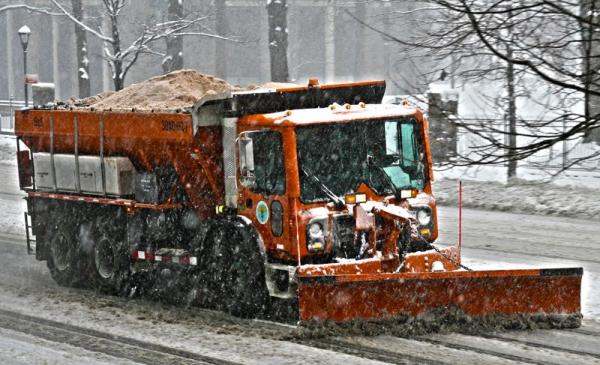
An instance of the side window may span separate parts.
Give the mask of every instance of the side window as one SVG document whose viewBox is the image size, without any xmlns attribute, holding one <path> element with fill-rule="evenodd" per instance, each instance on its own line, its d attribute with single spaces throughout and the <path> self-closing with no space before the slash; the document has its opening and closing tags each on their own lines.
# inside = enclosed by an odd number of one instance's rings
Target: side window
<svg viewBox="0 0 600 365">
<path fill-rule="evenodd" d="M 399 151 L 398 150 L 398 122 L 394 121 L 385 122 L 385 139 L 386 155 L 398 155 Z"/>
<path fill-rule="evenodd" d="M 413 166 L 417 163 L 416 138 L 414 131 L 414 125 L 411 123 L 401 123 L 401 135 L 402 157 L 405 166 L 408 167 Z"/>
<path fill-rule="evenodd" d="M 272 131 L 258 131 L 245 134 L 243 143 L 240 147 L 240 162 L 242 183 L 250 188 L 252 191 L 266 195 L 284 195 L 286 182 L 285 177 L 282 140 L 280 132 Z"/>
</svg>

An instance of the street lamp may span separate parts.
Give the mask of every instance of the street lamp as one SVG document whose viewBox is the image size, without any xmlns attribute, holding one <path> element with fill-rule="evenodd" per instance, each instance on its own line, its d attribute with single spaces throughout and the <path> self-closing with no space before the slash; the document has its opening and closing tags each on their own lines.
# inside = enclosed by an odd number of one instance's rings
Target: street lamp
<svg viewBox="0 0 600 365">
<path fill-rule="evenodd" d="M 28 92 L 26 76 L 27 74 L 27 48 L 31 31 L 28 26 L 24 25 L 18 31 L 18 33 L 23 50 L 24 64 L 24 86 L 25 106 L 28 107 Z"/>
</svg>

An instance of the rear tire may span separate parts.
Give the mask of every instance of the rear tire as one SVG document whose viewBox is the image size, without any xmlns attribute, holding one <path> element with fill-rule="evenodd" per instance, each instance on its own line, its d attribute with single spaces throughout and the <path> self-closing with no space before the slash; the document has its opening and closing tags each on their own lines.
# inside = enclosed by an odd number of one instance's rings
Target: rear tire
<svg viewBox="0 0 600 365">
<path fill-rule="evenodd" d="M 72 230 L 67 227 L 59 225 L 56 229 L 48 232 L 46 263 L 52 277 L 59 285 L 68 287 L 76 285 L 81 279 L 78 268 L 78 247 Z"/>
<path fill-rule="evenodd" d="M 130 274 L 130 260 L 129 253 L 123 242 L 125 238 L 125 231 L 119 228 L 118 217 L 114 214 L 105 214 L 102 218 L 97 220 L 91 238 L 88 265 L 91 277 L 91 281 L 92 287 L 105 293 L 114 294 L 118 294 L 126 289 Z"/>
</svg>

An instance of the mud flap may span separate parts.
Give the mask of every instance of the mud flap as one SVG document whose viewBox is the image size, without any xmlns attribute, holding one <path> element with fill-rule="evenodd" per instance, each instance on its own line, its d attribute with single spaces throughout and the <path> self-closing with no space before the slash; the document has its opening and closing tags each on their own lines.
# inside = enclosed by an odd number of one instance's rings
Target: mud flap
<svg viewBox="0 0 600 365">
<path fill-rule="evenodd" d="M 457 310 L 470 317 L 490 318 L 492 316 L 508 317 L 513 316 L 524 316 L 556 318 L 569 317 L 581 319 L 580 303 L 582 268 L 562 268 L 556 269 L 495 270 L 491 271 L 459 271 L 416 273 L 393 273 L 338 275 L 307 275 L 298 277 L 299 315 L 300 322 L 329 321 L 342 322 L 356 320 L 384 320 L 399 317 L 415 317 L 446 310 Z"/>
</svg>

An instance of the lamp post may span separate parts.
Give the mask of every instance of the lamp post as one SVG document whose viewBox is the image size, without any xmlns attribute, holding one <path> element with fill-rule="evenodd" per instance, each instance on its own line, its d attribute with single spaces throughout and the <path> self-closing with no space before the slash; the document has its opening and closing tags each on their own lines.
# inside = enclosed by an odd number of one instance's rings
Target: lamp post
<svg viewBox="0 0 600 365">
<path fill-rule="evenodd" d="M 18 33 L 23 50 L 24 77 L 24 86 L 25 106 L 28 107 L 28 92 L 26 76 L 27 74 L 27 48 L 31 31 L 28 26 L 24 25 L 18 31 Z"/>
</svg>

